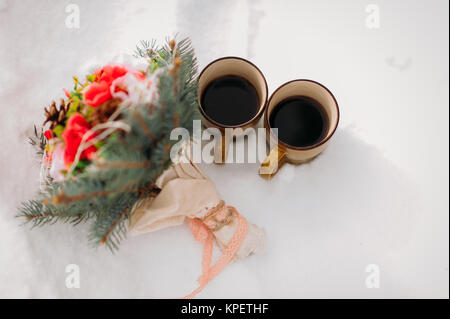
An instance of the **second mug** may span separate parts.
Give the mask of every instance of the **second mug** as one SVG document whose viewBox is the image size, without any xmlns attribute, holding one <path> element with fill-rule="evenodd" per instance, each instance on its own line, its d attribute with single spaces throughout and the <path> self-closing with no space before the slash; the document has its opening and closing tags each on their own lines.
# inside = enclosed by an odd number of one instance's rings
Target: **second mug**
<svg viewBox="0 0 450 319">
<path fill-rule="evenodd" d="M 279 87 L 271 96 L 268 102 L 264 117 L 264 125 L 267 132 L 266 136 L 269 143 L 275 146 L 261 165 L 259 173 L 265 177 L 271 178 L 277 171 L 279 167 L 287 161 L 297 165 L 310 161 L 325 149 L 337 128 L 339 120 L 339 107 L 334 95 L 324 86 L 316 81 L 300 79 L 288 82 Z"/>
</svg>

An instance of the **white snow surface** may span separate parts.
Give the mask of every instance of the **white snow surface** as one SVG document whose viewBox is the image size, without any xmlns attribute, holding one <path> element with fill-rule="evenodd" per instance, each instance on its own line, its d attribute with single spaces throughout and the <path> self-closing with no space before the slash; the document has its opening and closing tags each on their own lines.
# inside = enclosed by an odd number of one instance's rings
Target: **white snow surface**
<svg viewBox="0 0 450 319">
<path fill-rule="evenodd" d="M 260 67 L 267 79 L 270 93 L 284 82 L 297 78 L 313 79 L 324 84 L 335 94 L 341 109 L 341 122 L 329 148 L 315 160 L 305 165 L 285 165 L 273 180 L 267 181 L 259 177 L 257 164 L 200 165 L 215 182 L 224 200 L 235 207 L 251 221 L 266 229 L 268 243 L 265 253 L 232 263 L 199 294 L 199 298 L 448 298 L 449 206 L 448 188 L 449 70 L 448 1 L 377 1 L 380 11 L 380 28 L 366 28 L 366 1 L 272 1 L 268 0 L 226 1 L 191 0 L 165 1 L 87 1 L 0 0 L 0 182 L 0 298 L 167 298 L 184 296 L 197 286 L 196 279 L 201 273 L 201 244 L 195 242 L 186 225 L 124 240 L 118 252 L 113 254 L 103 248 L 93 249 L 87 243 L 88 224 L 77 227 L 61 224 L 31 230 L 14 217 L 21 201 L 32 197 L 38 186 L 39 168 L 32 149 L 26 142 L 34 124 L 43 121 L 43 106 L 63 95 L 62 88 L 72 86 L 72 75 L 81 75 L 94 66 L 107 63 L 118 55 L 131 53 L 139 40 L 155 38 L 161 41 L 168 35 L 191 36 L 201 68 L 217 57 L 229 55 L 240 56 L 251 60 Z M 66 5 L 76 3 L 80 10 L 80 29 L 66 28 Z M 77 264 L 80 268 L 80 288 L 66 288 L 67 264 Z M 380 288 L 366 288 L 367 266 L 376 264 L 380 272 Z"/>
</svg>

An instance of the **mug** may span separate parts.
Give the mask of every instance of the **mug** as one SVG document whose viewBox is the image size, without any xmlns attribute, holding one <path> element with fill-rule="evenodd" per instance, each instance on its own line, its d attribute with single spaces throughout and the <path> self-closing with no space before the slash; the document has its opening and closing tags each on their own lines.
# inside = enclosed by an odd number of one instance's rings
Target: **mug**
<svg viewBox="0 0 450 319">
<path fill-rule="evenodd" d="M 331 91 L 321 84 L 311 80 L 300 79 L 288 82 L 280 86 L 271 96 L 268 102 L 264 117 L 264 124 L 266 131 L 266 138 L 269 145 L 277 145 L 271 149 L 268 155 L 260 167 L 259 172 L 263 177 L 271 178 L 286 161 L 295 164 L 299 164 L 307 162 L 311 160 L 323 151 L 327 146 L 330 140 L 337 128 L 340 114 L 338 104 Z M 314 144 L 309 146 L 301 147 L 290 145 L 278 139 L 276 135 L 270 126 L 269 118 L 272 113 L 281 102 L 291 97 L 297 96 L 303 96 L 311 98 L 320 104 L 325 112 L 328 121 L 327 129 L 322 138 Z"/>
<path fill-rule="evenodd" d="M 242 58 L 236 57 L 224 57 L 213 61 L 204 68 L 200 74 L 198 80 L 198 101 L 200 113 L 203 121 L 206 127 L 213 127 L 219 129 L 221 136 L 217 140 L 215 148 L 214 159 L 215 163 L 225 163 L 229 144 L 234 136 L 239 136 L 246 129 L 255 125 L 259 120 L 264 112 L 267 101 L 268 93 L 268 88 L 266 80 L 262 72 L 251 62 Z M 258 106 L 256 114 L 245 122 L 238 125 L 225 125 L 210 117 L 206 114 L 202 105 L 202 97 L 205 90 L 212 81 L 223 76 L 236 76 L 246 80 L 255 88 L 258 98 Z M 227 128 L 227 132 L 232 134 L 224 134 Z"/>
</svg>

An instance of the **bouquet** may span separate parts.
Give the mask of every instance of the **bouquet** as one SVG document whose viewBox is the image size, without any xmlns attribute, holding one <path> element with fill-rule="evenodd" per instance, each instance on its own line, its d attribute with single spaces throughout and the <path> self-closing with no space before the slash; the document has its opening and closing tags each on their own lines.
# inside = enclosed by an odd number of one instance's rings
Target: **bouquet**
<svg viewBox="0 0 450 319">
<path fill-rule="evenodd" d="M 45 108 L 45 119 L 42 130 L 35 127 L 35 136 L 31 138 L 31 143 L 36 146 L 38 155 L 42 158 L 41 171 L 41 188 L 35 199 L 23 203 L 19 215 L 37 226 L 61 221 L 76 224 L 92 218 L 89 240 L 95 245 L 101 244 L 112 250 L 117 248 L 126 231 L 124 222 L 129 219 L 131 210 L 140 199 L 157 196 L 159 189 L 155 184 L 156 178 L 172 164 L 169 154 L 171 146 L 176 142 L 170 139 L 170 131 L 177 126 L 191 128 L 193 120 L 197 116 L 196 97 L 197 86 L 195 76 L 197 71 L 196 60 L 189 39 L 176 43 L 173 39 L 159 49 L 154 42 L 142 41 L 136 50 L 136 55 L 147 60 L 147 68 L 140 70 L 126 64 L 109 64 L 97 69 L 82 80 L 74 76 L 74 86 L 72 90 L 64 90 L 66 98 Z"/>
<path fill-rule="evenodd" d="M 73 90 L 64 90 L 66 98 L 45 108 L 45 119 L 41 128 L 34 128 L 35 136 L 29 139 L 36 148 L 41 160 L 41 186 L 35 199 L 24 202 L 18 215 L 36 227 L 61 221 L 76 225 L 85 221 L 91 222 L 89 240 L 94 246 L 103 245 L 114 251 L 127 233 L 139 234 L 181 224 L 188 220 L 196 240 L 204 243 L 203 260 L 203 274 L 199 279 L 200 287 L 187 297 L 193 297 L 235 257 L 244 257 L 261 249 L 264 238 L 264 231 L 246 221 L 233 207 L 227 206 L 216 191 L 214 184 L 189 158 L 181 163 L 174 163 L 170 156 L 171 148 L 177 141 L 170 138 L 172 129 L 179 127 L 192 130 L 193 120 L 197 118 L 197 64 L 189 39 L 178 41 L 171 40 L 161 47 L 156 46 L 156 42 L 142 41 L 136 48 L 135 56 L 146 60 L 145 68 L 137 68 L 131 65 L 112 63 L 97 69 L 82 79 L 75 77 Z M 222 250 L 222 255 L 212 267 L 213 238 Z M 189 144 L 183 148 L 189 153 Z"/>
</svg>

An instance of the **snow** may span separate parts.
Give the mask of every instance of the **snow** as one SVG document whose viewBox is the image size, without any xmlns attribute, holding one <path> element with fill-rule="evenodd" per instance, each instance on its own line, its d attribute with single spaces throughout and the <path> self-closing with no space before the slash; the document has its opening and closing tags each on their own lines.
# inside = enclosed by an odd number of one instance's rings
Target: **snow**
<svg viewBox="0 0 450 319">
<path fill-rule="evenodd" d="M 43 120 L 43 106 L 63 95 L 62 88 L 71 86 L 71 76 L 82 74 L 94 66 L 111 61 L 117 55 L 131 53 L 139 40 L 155 38 L 161 40 L 178 32 L 192 38 L 201 67 L 220 56 L 235 55 L 250 59 L 261 68 L 267 79 L 270 93 L 284 82 L 296 78 L 310 78 L 323 83 L 335 94 L 341 109 L 340 127 L 328 149 L 312 163 L 297 166 L 286 164 L 271 182 L 258 177 L 256 164 L 200 165 L 215 182 L 222 197 L 250 220 L 266 229 L 268 241 L 266 252 L 232 264 L 199 294 L 199 298 L 293 298 L 310 297 L 369 298 L 448 297 L 448 110 L 448 1 L 378 1 L 380 10 L 380 29 L 368 29 L 365 24 L 365 3 L 350 1 L 290 1 L 278 2 L 266 0 L 228 1 L 187 0 L 171 1 L 72 1 L 80 8 L 80 29 L 66 28 L 68 1 L 0 0 L 0 146 L 0 298 L 97 298 L 101 297 L 152 298 L 181 297 L 196 288 L 201 269 L 201 245 L 194 241 L 187 225 L 127 239 L 116 254 L 87 246 L 87 225 L 75 228 L 64 224 L 30 230 L 14 217 L 20 202 L 31 197 L 38 186 L 39 168 L 32 149 L 26 141 L 33 124 Z M 65 268 L 69 263 L 80 266 L 80 288 L 67 289 Z M 366 288 L 367 266 L 376 264 L 380 271 L 380 288 Z"/>
</svg>

